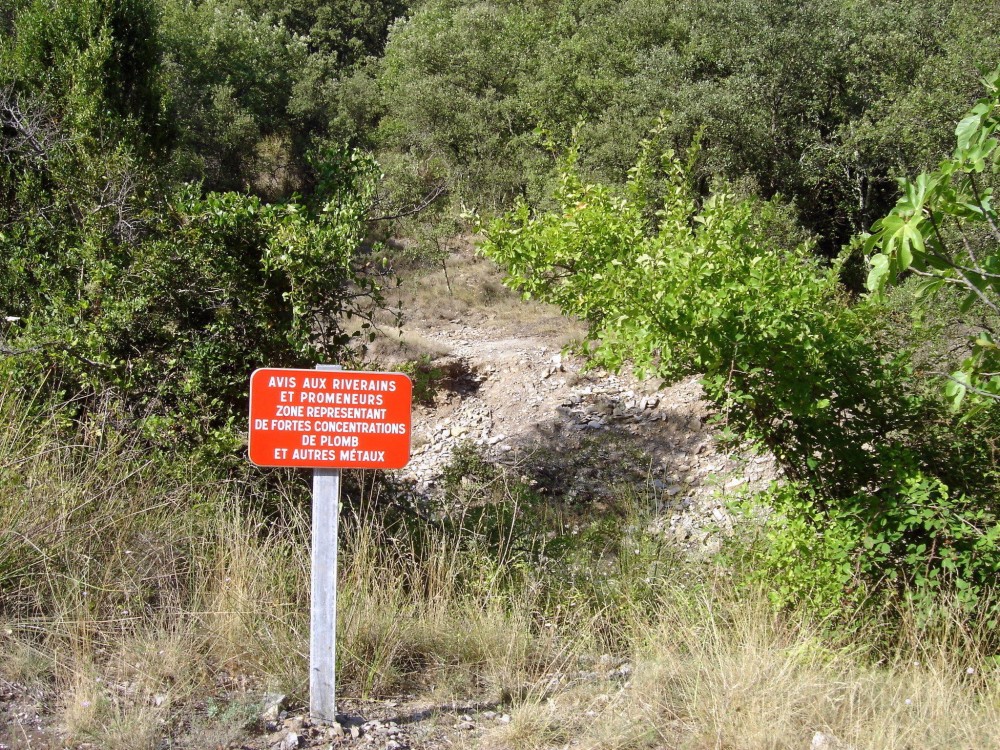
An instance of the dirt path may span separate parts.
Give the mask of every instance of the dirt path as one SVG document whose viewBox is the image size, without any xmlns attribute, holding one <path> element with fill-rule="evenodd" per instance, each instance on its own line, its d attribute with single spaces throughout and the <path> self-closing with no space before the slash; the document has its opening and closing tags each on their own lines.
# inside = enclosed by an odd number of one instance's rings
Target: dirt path
<svg viewBox="0 0 1000 750">
<path fill-rule="evenodd" d="M 402 336 L 414 336 L 434 354 L 428 369 L 444 376 L 432 402 L 417 406 L 414 413 L 413 459 L 401 476 L 421 496 L 433 496 L 439 488 L 443 471 L 458 450 L 471 448 L 495 462 L 514 467 L 543 493 L 576 504 L 593 503 L 599 512 L 625 485 L 639 489 L 657 513 L 659 529 L 687 547 L 714 545 L 710 528 L 730 525 L 724 504 L 734 493 L 765 486 L 775 475 L 774 460 L 721 449 L 714 440 L 711 414 L 695 377 L 664 387 L 663 381 L 586 369 L 583 359 L 563 352 L 566 342 L 583 334 L 582 326 L 540 306 L 516 305 L 491 314 L 478 310 L 444 320 L 432 314 L 411 320 Z"/>
</svg>

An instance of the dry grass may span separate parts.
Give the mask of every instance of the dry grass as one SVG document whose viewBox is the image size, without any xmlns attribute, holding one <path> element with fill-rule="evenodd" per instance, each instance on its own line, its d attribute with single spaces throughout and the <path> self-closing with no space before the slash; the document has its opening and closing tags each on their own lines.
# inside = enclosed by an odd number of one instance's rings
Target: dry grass
<svg viewBox="0 0 1000 750">
<path fill-rule="evenodd" d="M 198 558 L 198 592 L 191 607 L 214 661 L 229 674 L 257 676 L 267 688 L 302 695 L 307 685 L 310 556 L 309 551 L 309 522 L 304 512 L 294 506 L 287 507 L 285 518 L 268 517 L 248 503 L 231 500 L 219 508 Z"/>
<path fill-rule="evenodd" d="M 554 646 L 548 636 L 539 636 L 531 621 L 537 606 L 529 588 L 504 584 L 503 561 L 493 558 L 472 539 L 453 536 L 428 528 L 402 535 L 373 521 L 373 515 L 358 515 L 348 520 L 341 580 L 338 633 L 343 645 L 339 678 L 348 690 L 364 696 L 423 689 L 441 699 L 498 698 L 528 684 L 538 672 L 538 666 L 552 658 Z"/>
<path fill-rule="evenodd" d="M 0 681 L 44 687 L 57 724 L 68 737 L 106 747 L 154 747 L 168 734 L 198 730 L 206 737 L 232 736 L 254 721 L 254 703 L 264 691 L 278 690 L 305 704 L 308 668 L 309 517 L 293 499 L 259 498 L 239 486 L 213 484 L 208 477 L 176 472 L 167 459 L 148 457 L 136 442 L 115 438 L 111 425 L 68 433 L 55 417 L 28 420 L 26 404 L 0 400 L 0 419 L 15 427 L 0 434 Z M 342 695 L 384 696 L 415 689 L 453 698 L 472 694 L 496 696 L 534 678 L 535 665 L 544 660 L 548 642 L 532 634 L 530 596 L 500 586 L 497 562 L 471 540 L 381 523 L 385 512 L 374 489 L 360 510 L 345 518 L 340 560 L 339 679 Z M 246 710 L 228 710 L 236 695 L 245 695 Z M 281 506 L 278 517 L 259 508 Z"/>
<path fill-rule="evenodd" d="M 512 724 L 480 738 L 484 747 L 684 748 L 805 749 L 817 731 L 853 747 L 884 750 L 1000 747 L 1000 685 L 994 655 L 979 643 L 975 626 L 956 620 L 939 633 L 925 633 L 905 624 L 892 637 L 876 622 L 841 640 L 805 615 L 773 612 L 765 592 L 740 588 L 725 571 L 687 575 L 668 566 L 643 601 L 632 606 L 628 593 L 649 568 L 623 565 L 586 589 L 548 579 L 554 571 L 534 564 L 524 540 L 541 529 L 513 529 L 522 544 L 488 544 L 475 527 L 461 532 L 385 522 L 386 506 L 374 488 L 344 517 L 340 563 L 339 686 L 344 697 L 415 695 L 423 700 L 509 700 Z M 253 727 L 260 693 L 277 688 L 305 703 L 309 569 L 308 514 L 289 498 L 277 503 L 235 486 L 221 486 L 147 455 L 132 441 L 116 438 L 110 418 L 71 432 L 54 417 L 29 419 L 27 404 L 0 396 L 0 580 L 0 681 L 41 688 L 66 737 L 108 748 L 152 748 L 179 734 L 189 747 L 226 743 Z M 496 502 L 513 502 L 500 482 Z M 601 584 L 616 595 L 590 598 Z M 628 517 L 621 522 L 641 530 L 645 525 Z M 258 508 L 282 506 L 278 516 Z"/>
<path fill-rule="evenodd" d="M 372 356 L 376 361 L 392 363 L 427 357 L 433 359 L 449 353 L 439 341 L 422 335 L 421 329 L 454 321 L 472 325 L 488 325 L 493 330 L 506 335 L 535 335 L 550 338 L 556 349 L 582 340 L 586 331 L 585 326 L 562 315 L 555 307 L 535 302 L 527 302 L 503 285 L 503 274 L 495 263 L 477 254 L 471 238 L 456 238 L 451 245 L 455 248 L 444 261 L 396 264 L 403 284 L 390 294 L 392 306 L 400 306 L 407 314 L 403 329 L 393 328 L 386 319 L 383 334 L 372 347 Z"/>
<path fill-rule="evenodd" d="M 511 748 L 563 747 L 569 737 L 582 748 L 658 748 L 768 750 L 808 748 L 818 733 L 824 736 L 828 748 L 902 750 L 1000 747 L 1000 675 L 994 661 L 968 641 L 961 648 L 951 635 L 900 634 L 893 658 L 874 660 L 864 637 L 851 644 L 833 644 L 820 625 L 807 617 L 774 613 L 763 590 L 735 592 L 729 582 L 722 589 L 693 596 L 672 590 L 660 599 L 661 612 L 654 622 L 638 628 L 627 680 L 598 680 L 552 695 L 538 694 L 519 708 L 512 724 L 492 740 Z"/>
</svg>

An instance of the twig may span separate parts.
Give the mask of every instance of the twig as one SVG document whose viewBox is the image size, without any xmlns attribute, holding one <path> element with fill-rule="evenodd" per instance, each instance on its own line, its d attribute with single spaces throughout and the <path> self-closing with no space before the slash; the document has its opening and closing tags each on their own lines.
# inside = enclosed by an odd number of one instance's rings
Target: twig
<svg viewBox="0 0 1000 750">
<path fill-rule="evenodd" d="M 447 192 L 447 188 L 443 183 L 434 188 L 431 193 L 427 194 L 419 205 L 408 208 L 393 214 L 371 217 L 366 220 L 372 223 L 383 221 L 390 221 L 418 214 L 427 208 L 439 198 Z"/>
<path fill-rule="evenodd" d="M 970 184 L 977 203 L 982 210 L 987 222 L 991 229 L 993 235 L 997 242 L 1000 242 L 1000 229 L 994 221 L 991 214 L 987 209 L 980 195 L 975 179 L 974 175 L 970 173 L 969 176 Z"/>
<path fill-rule="evenodd" d="M 964 388 L 972 392 L 994 400 L 1000 401 L 1000 394 L 995 394 L 978 388 L 970 384 L 957 379 L 953 376 L 951 374 L 939 371 L 930 371 L 930 374 L 940 376 L 959 384 Z"/>
</svg>

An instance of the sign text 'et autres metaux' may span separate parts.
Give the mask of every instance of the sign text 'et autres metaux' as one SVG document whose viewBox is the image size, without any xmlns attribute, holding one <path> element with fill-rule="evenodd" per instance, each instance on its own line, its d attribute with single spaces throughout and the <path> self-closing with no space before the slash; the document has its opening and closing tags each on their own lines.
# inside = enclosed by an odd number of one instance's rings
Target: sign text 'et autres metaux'
<svg viewBox="0 0 1000 750">
<path fill-rule="evenodd" d="M 253 372 L 250 383 L 250 412 L 249 457 L 255 465 L 315 468 L 396 469 L 406 466 L 410 456 L 412 383 L 405 374 L 393 373 L 272 368 L 262 368 Z"/>
</svg>

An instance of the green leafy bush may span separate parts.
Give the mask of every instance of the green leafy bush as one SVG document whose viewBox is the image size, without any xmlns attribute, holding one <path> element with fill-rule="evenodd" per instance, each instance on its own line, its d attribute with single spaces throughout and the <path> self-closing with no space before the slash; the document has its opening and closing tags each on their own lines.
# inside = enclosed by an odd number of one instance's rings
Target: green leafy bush
<svg viewBox="0 0 1000 750">
<path fill-rule="evenodd" d="M 1000 313 L 1000 215 L 993 204 L 993 189 L 1000 167 L 1000 67 L 984 78 L 987 93 L 956 126 L 957 147 L 952 155 L 931 172 L 922 173 L 914 180 L 900 179 L 903 195 L 889 214 L 875 223 L 865 246 L 868 251 L 879 250 L 871 256 L 867 285 L 872 292 L 881 292 L 889 281 L 908 271 L 920 277 L 916 298 L 931 297 L 946 287 L 959 290 L 963 298 L 960 308 L 965 323 L 975 332 L 969 355 L 949 377 L 946 392 L 957 408 L 968 392 L 976 402 L 1000 400 L 1000 345 L 996 343 L 993 324 Z"/>
<path fill-rule="evenodd" d="M 17 304 L 4 312 L 20 319 L 8 331 L 7 346 L 19 355 L 2 362 L 8 375 L 33 388 L 43 379 L 69 393 L 99 394 L 109 390 L 123 398 L 134 415 L 186 442 L 197 443 L 219 428 L 227 432 L 244 410 L 249 372 L 262 365 L 302 366 L 342 356 L 352 340 L 369 329 L 367 321 L 352 335 L 341 326 L 345 316 L 368 316 L 381 299 L 376 277 L 362 273 L 355 253 L 365 236 L 365 184 L 374 178 L 366 163 L 351 177 L 358 190 L 345 192 L 313 213 L 299 204 L 267 205 L 256 198 L 235 193 L 201 195 L 193 188 L 180 189 L 165 203 L 146 207 L 144 238 L 124 246 L 89 232 L 76 245 L 44 262 L 45 236 L 33 246 L 34 262 L 29 266 L 17 263 L 24 253 L 7 253 L 0 270 L 3 285 L 22 290 Z M 45 274 L 46 283 L 33 283 L 27 274 Z M 59 273 L 69 264 L 71 274 Z"/>
<path fill-rule="evenodd" d="M 159 71 L 157 21 L 151 7 L 128 0 L 94 1 L 71 12 L 70 4 L 31 4 L 14 15 L 12 38 L 0 40 L 0 305 L 0 372 L 30 394 L 44 386 L 89 405 L 108 396 L 122 403 L 125 419 L 143 425 L 158 440 L 232 448 L 245 412 L 247 378 L 256 366 L 306 365 L 349 355 L 349 345 L 369 332 L 371 311 L 380 303 L 378 276 L 369 272 L 362 247 L 380 173 L 373 159 L 348 151 L 329 151 L 314 160 L 315 187 L 307 203 L 270 204 L 242 193 L 203 193 L 201 186 L 174 184 L 157 175 L 155 113 L 162 110 L 155 82 Z M 63 44 L 46 59 L 35 43 L 46 33 Z M 122 99 L 123 78 L 139 89 Z M 345 318 L 363 318 L 349 333 Z M 135 14 L 145 23 L 124 23 Z"/>
<path fill-rule="evenodd" d="M 563 143 L 582 120 L 580 170 L 591 179 L 621 184 L 639 152 L 641 139 L 663 109 L 673 113 L 666 136 L 679 149 L 702 127 L 706 136 L 696 173 L 703 181 L 722 175 L 745 191 L 768 197 L 782 195 L 795 207 L 802 223 L 821 238 L 818 248 L 827 256 L 889 208 L 894 198 L 893 175 L 918 169 L 936 159 L 950 126 L 976 91 L 976 67 L 1000 39 L 1000 19 L 988 0 L 933 0 L 927 3 L 820 0 L 802 4 L 787 0 L 596 0 L 585 3 L 557 0 L 527 4 L 496 0 L 426 0 L 392 27 L 378 74 L 384 112 L 379 131 L 381 145 L 396 158 L 410 158 L 447 181 L 451 190 L 480 211 L 508 209 L 517 194 L 542 199 L 558 170 L 533 133 L 539 125 Z"/>
<path fill-rule="evenodd" d="M 773 205 L 717 192 L 703 202 L 693 190 L 688 177 L 694 150 L 683 160 L 669 151 L 660 159 L 647 151 L 622 191 L 582 181 L 574 167 L 576 153 L 572 150 L 555 199 L 559 209 L 535 216 L 525 202 L 486 228 L 485 252 L 506 267 L 511 285 L 588 321 L 595 344 L 588 352 L 601 364 L 616 370 L 629 360 L 642 370 L 670 377 L 702 373 L 706 389 L 732 430 L 759 440 L 781 457 L 792 478 L 808 480 L 832 496 L 847 496 L 879 473 L 879 447 L 893 431 L 903 430 L 916 419 L 905 400 L 893 400 L 886 385 L 902 375 L 901 366 L 884 361 L 870 340 L 870 321 L 848 306 L 837 280 L 837 269 L 820 268 L 808 246 L 774 247 L 773 238 L 781 235 L 780 215 Z M 656 205 L 650 189 L 656 179 L 663 204 Z M 849 417 L 861 413 L 871 416 L 863 420 Z"/>
<path fill-rule="evenodd" d="M 299 72 L 306 66 L 307 50 L 305 43 L 284 29 L 225 0 L 210 0 L 201 3 L 167 0 L 162 3 L 161 25 L 158 36 L 162 49 L 161 76 L 165 92 L 165 113 L 175 132 L 175 143 L 169 154 L 172 179 L 202 182 L 207 190 L 221 191 L 254 188 L 260 193 L 264 183 L 275 182 L 268 194 L 285 196 L 289 185 L 302 181 L 302 154 L 293 153 L 288 111 Z M 268 144 L 280 152 L 269 159 L 266 152 Z"/>
<path fill-rule="evenodd" d="M 752 527 L 759 524 L 760 534 L 749 541 L 742 539 L 729 542 L 724 551 L 725 556 L 732 558 L 737 568 L 752 580 L 766 587 L 772 602 L 780 606 L 805 602 L 822 617 L 838 615 L 849 598 L 850 587 L 856 578 L 854 554 L 859 548 L 859 540 L 851 517 L 831 519 L 831 513 L 806 484 L 787 483 L 773 485 L 768 492 L 732 506 Z M 762 525 L 757 518 L 763 505 L 769 515 Z"/>
<path fill-rule="evenodd" d="M 941 481 L 917 471 L 901 472 L 893 486 L 875 495 L 861 494 L 832 506 L 805 484 L 776 485 L 766 494 L 740 506 L 750 521 L 764 503 L 771 514 L 761 528 L 761 535 L 746 549 L 744 539 L 732 542 L 728 554 L 744 558 L 739 568 L 751 579 L 769 586 L 772 600 L 780 605 L 804 602 L 823 616 L 834 616 L 867 600 L 881 590 L 890 592 L 896 601 L 906 601 L 926 626 L 935 620 L 941 603 L 949 600 L 968 612 L 994 607 L 993 590 L 1000 563 L 995 547 L 1000 537 L 1000 522 L 994 509 L 979 506 L 967 497 L 953 494 Z"/>
<path fill-rule="evenodd" d="M 526 294 L 555 304 L 589 322 L 593 361 L 617 369 L 627 362 L 667 378 L 700 373 L 707 396 L 715 403 L 719 420 L 732 431 L 774 452 L 792 484 L 775 497 L 780 503 L 766 570 L 780 580 L 780 596 L 794 598 L 816 589 L 818 601 L 829 607 L 852 575 L 859 586 L 882 586 L 884 591 L 916 590 L 928 598 L 946 590 L 969 592 L 963 600 L 971 608 L 992 584 L 1000 557 L 989 545 L 997 532 L 996 498 L 997 478 L 989 453 L 977 452 L 972 434 L 963 436 L 941 402 L 915 382 L 906 353 L 886 350 L 877 334 L 878 301 L 852 305 L 838 284 L 838 268 L 821 267 L 807 245 L 782 243 L 783 229 L 776 206 L 718 191 L 703 199 L 693 190 L 690 177 L 695 149 L 682 158 L 670 151 L 658 157 L 650 141 L 623 190 L 583 182 L 570 150 L 552 211 L 536 213 L 525 203 L 485 226 L 484 251 L 507 269 L 510 283 Z M 969 428 L 977 435 L 997 434 L 988 419 Z M 833 537 L 809 539 L 829 523 Z M 801 557 L 802 565 L 786 568 L 787 559 Z M 971 451 L 973 461 L 953 458 Z"/>
</svg>

